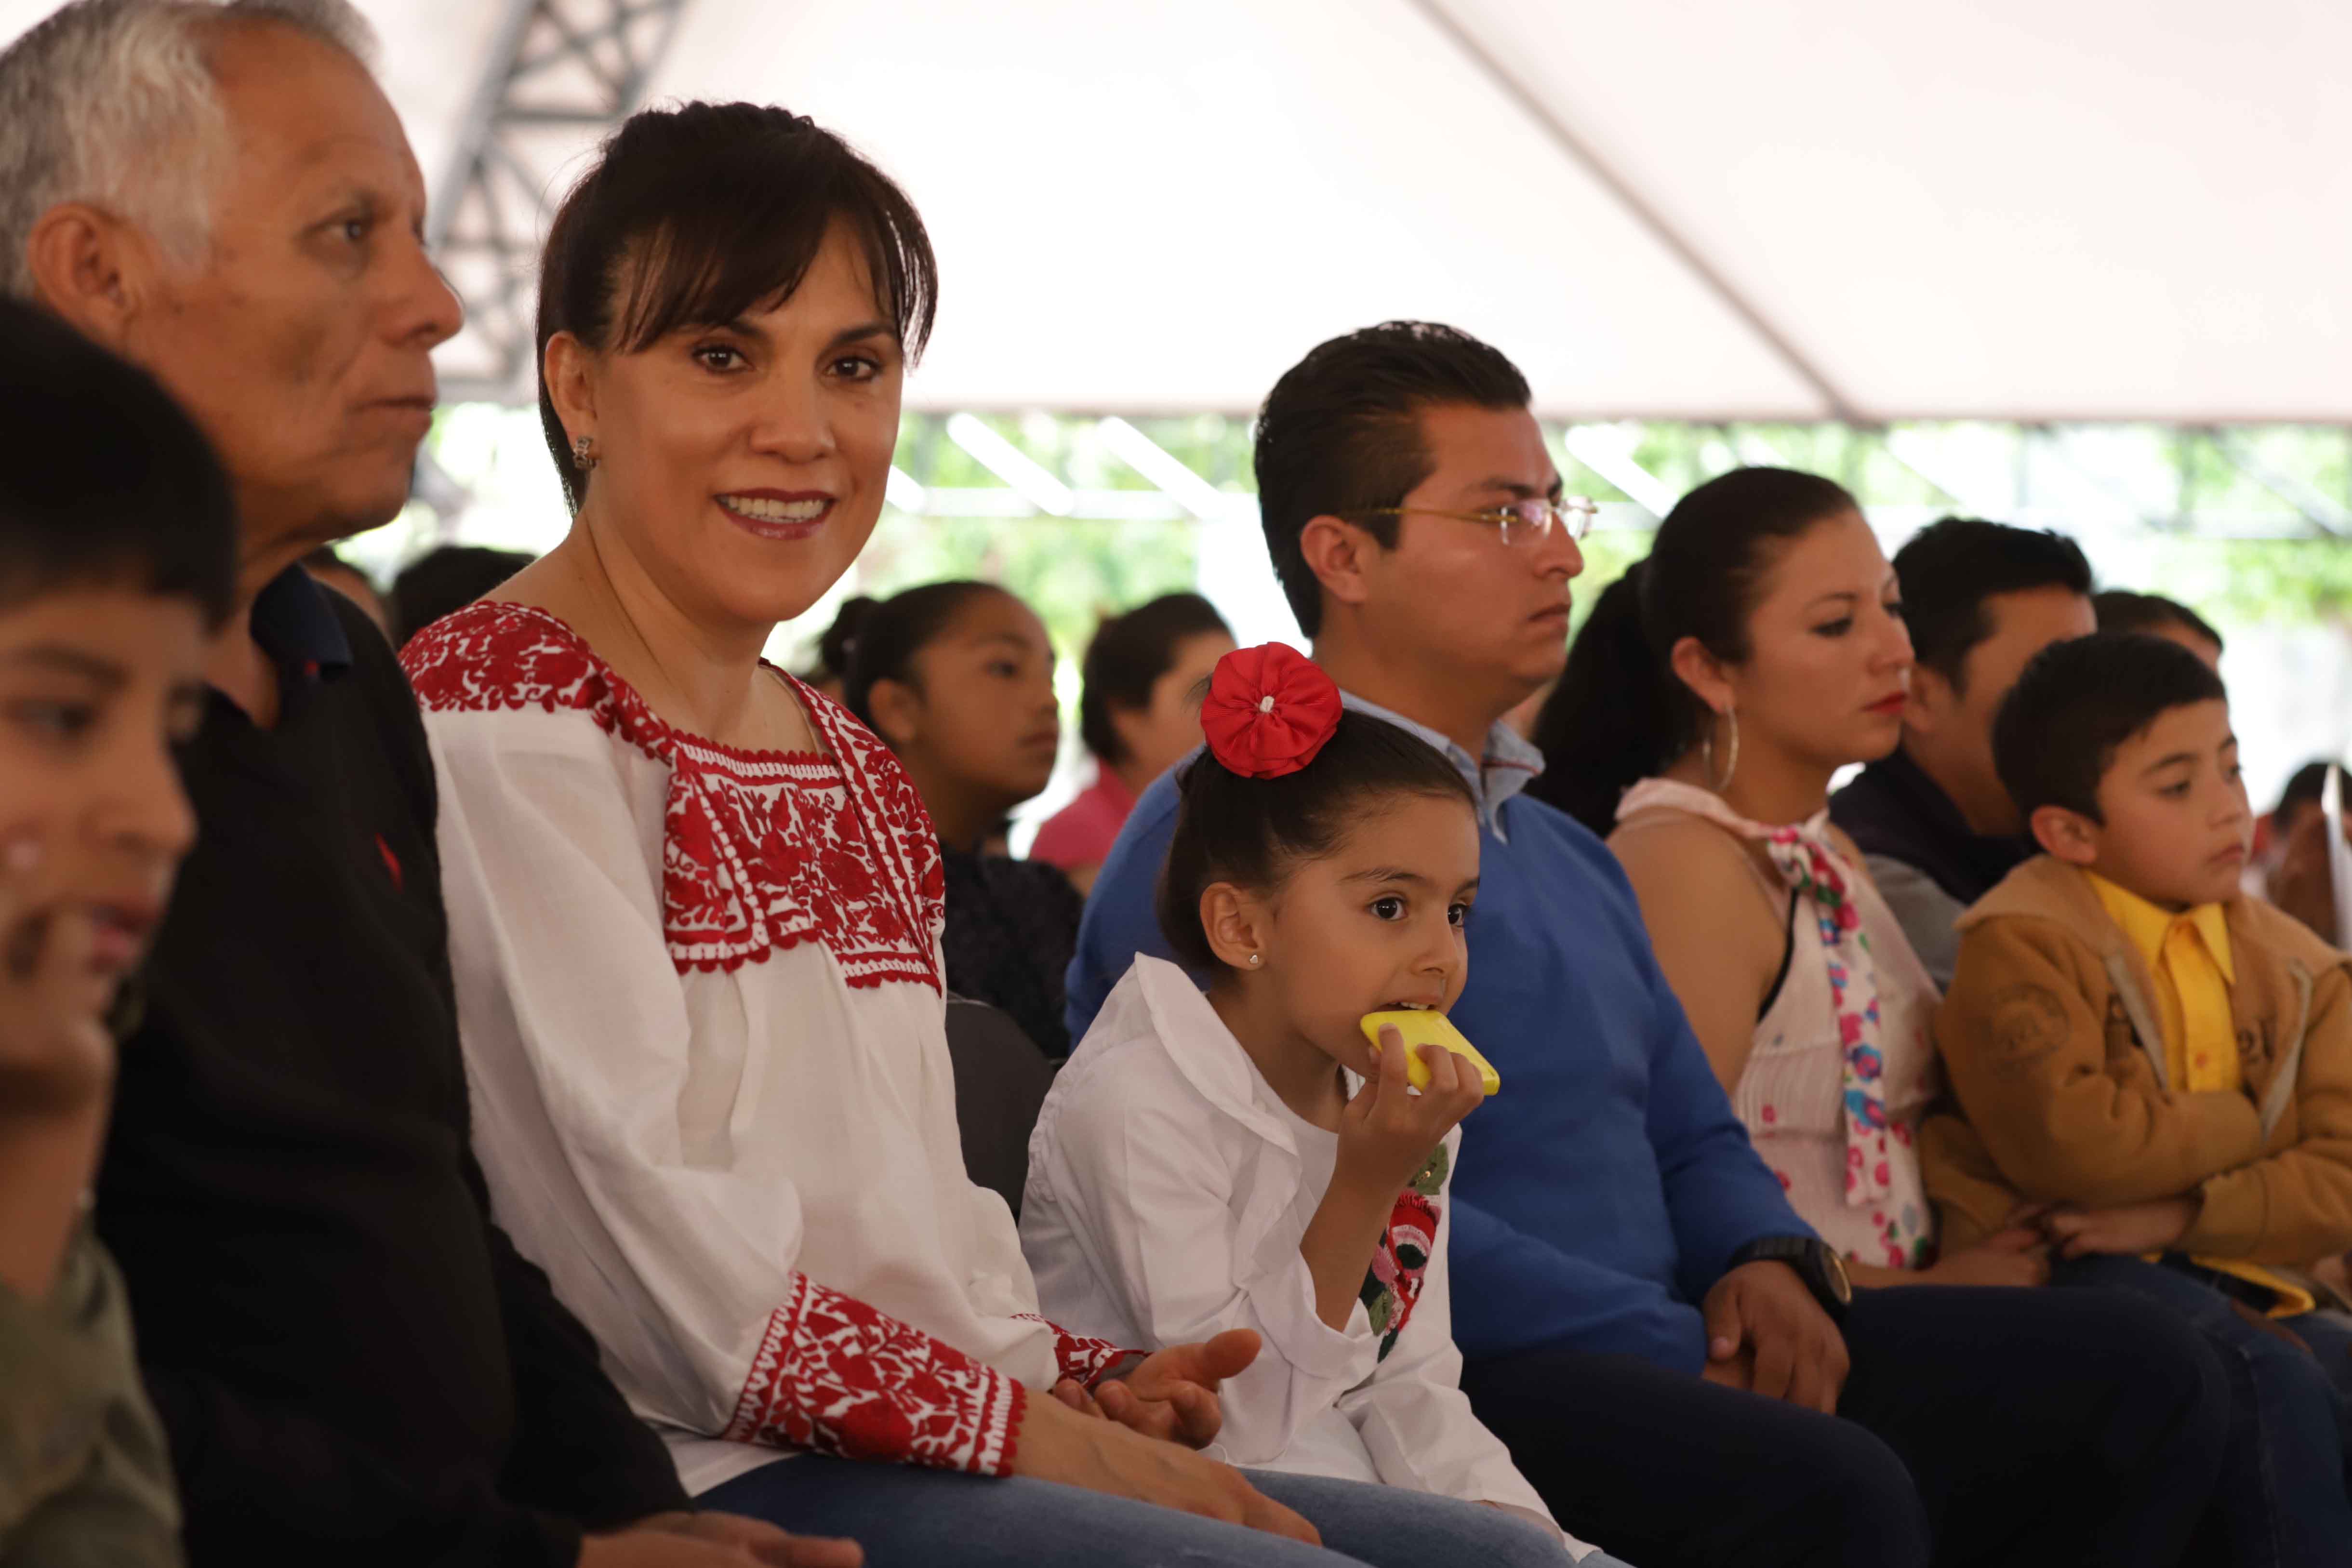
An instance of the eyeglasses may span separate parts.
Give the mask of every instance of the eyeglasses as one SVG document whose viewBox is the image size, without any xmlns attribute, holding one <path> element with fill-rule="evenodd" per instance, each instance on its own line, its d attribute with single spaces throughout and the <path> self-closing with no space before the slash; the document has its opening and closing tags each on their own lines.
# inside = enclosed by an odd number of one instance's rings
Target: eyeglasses
<svg viewBox="0 0 2352 1568">
<path fill-rule="evenodd" d="M 1548 540 L 1556 527 L 1564 531 L 1570 541 L 1582 541 L 1598 511 L 1597 503 L 1584 496 L 1567 496 L 1556 502 L 1543 498 L 1526 498 L 1494 510 L 1461 511 L 1424 507 L 1398 507 L 1366 509 L 1345 514 L 1351 517 L 1402 516 L 1416 513 L 1445 517 L 1494 526 L 1505 546 L 1531 546 Z"/>
</svg>

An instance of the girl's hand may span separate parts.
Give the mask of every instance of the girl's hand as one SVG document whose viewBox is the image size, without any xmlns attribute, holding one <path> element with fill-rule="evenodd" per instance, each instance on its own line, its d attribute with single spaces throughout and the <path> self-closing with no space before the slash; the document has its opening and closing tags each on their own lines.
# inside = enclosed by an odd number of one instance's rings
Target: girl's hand
<svg viewBox="0 0 2352 1568">
<path fill-rule="evenodd" d="M 1993 1236 L 1969 1248 L 1944 1256 L 1934 1266 L 1915 1274 L 1918 1282 L 1928 1284 L 2040 1288 L 2049 1278 L 2048 1241 L 2037 1229 L 2017 1225 Z"/>
<path fill-rule="evenodd" d="M 1240 1375 L 1256 1360 L 1262 1346 L 1261 1337 L 1255 1330 L 1228 1330 L 1205 1341 L 1167 1347 L 1149 1355 L 1129 1372 L 1100 1383 L 1089 1398 L 1096 1413 L 1146 1436 L 1203 1449 L 1216 1438 L 1223 1423 L 1218 1394 L 1223 1380 Z"/>
<path fill-rule="evenodd" d="M 1419 1173 L 1446 1133 L 1482 1102 L 1485 1091 L 1477 1073 L 1443 1047 L 1424 1045 L 1419 1051 L 1430 1075 L 1428 1085 L 1417 1094 L 1409 1088 L 1406 1048 L 1397 1029 L 1391 1025 L 1381 1029 L 1378 1068 L 1342 1111 L 1335 1176 L 1387 1197 L 1396 1194 Z"/>
<path fill-rule="evenodd" d="M 2179 1242 L 2193 1226 L 2201 1209 L 2201 1200 L 2190 1195 L 2096 1210 L 2058 1209 L 2044 1216 L 2041 1223 L 2045 1233 L 2067 1259 L 2095 1255 L 2134 1255 L 2168 1249 Z"/>
</svg>

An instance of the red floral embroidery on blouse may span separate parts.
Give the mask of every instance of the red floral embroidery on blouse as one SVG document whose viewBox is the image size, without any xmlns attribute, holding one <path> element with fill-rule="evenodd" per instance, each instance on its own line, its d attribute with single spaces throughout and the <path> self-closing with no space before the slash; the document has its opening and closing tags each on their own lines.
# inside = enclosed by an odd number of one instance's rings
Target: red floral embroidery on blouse
<svg viewBox="0 0 2352 1568">
<path fill-rule="evenodd" d="M 671 769 L 663 850 L 663 926 L 673 962 L 679 970 L 730 970 L 810 940 L 823 941 L 854 987 L 909 981 L 944 990 L 935 954 L 943 921 L 944 870 L 930 821 L 912 784 L 888 749 L 845 710 L 795 679 L 791 682 L 829 755 L 741 751 L 671 728 L 560 619 L 528 605 L 478 602 L 431 626 L 406 645 L 402 663 L 427 711 L 491 711 L 528 708 L 577 711 Z"/>
<path fill-rule="evenodd" d="M 730 1420 L 721 1436 L 734 1441 L 807 1448 L 860 1461 L 905 1463 L 996 1476 L 1010 1473 L 1026 1394 L 1019 1382 L 941 1342 L 864 1304 L 795 1274 L 793 1295 L 772 1314 Z"/>
<path fill-rule="evenodd" d="M 1055 1337 L 1055 1352 L 1059 1377 L 1074 1379 L 1088 1389 L 1129 1358 L 1143 1356 L 1149 1352 L 1127 1349 L 1108 1341 L 1072 1333 L 1037 1314 L 1021 1313 L 1014 1316 L 1051 1328 Z"/>
<path fill-rule="evenodd" d="M 1385 1361 L 1417 1305 L 1442 1219 L 1442 1206 L 1432 1198 L 1407 1188 L 1397 1198 L 1360 1293 L 1374 1332 L 1381 1337 L 1378 1358 Z"/>
</svg>

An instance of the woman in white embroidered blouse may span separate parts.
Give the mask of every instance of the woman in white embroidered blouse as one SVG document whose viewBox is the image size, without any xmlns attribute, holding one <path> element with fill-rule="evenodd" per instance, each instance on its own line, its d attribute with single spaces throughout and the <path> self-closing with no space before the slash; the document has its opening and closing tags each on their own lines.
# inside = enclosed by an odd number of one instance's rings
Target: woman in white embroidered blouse
<svg viewBox="0 0 2352 1568">
<path fill-rule="evenodd" d="M 803 612 L 850 566 L 879 514 L 898 426 L 901 371 L 930 325 L 934 267 L 919 216 L 887 177 L 806 119 L 755 105 L 695 105 L 633 117 L 564 203 L 548 239 L 540 300 L 542 417 L 576 514 L 566 542 L 499 592 L 420 634 L 405 651 L 436 762 L 453 964 L 479 1152 L 498 1216 L 596 1337 L 618 1384 L 669 1440 L 683 1479 L 705 1504 L 860 1539 L 877 1559 L 1051 1564 L 1209 1558 L 1244 1563 L 1328 1563 L 1310 1525 L 1377 1563 L 1386 1524 L 1377 1488 L 1288 1489 L 1286 1507 L 1196 1449 L 1217 1430 L 1216 1384 L 1255 1353 L 1247 1334 L 1147 1354 L 1065 1333 L 1041 1319 L 1009 1211 L 962 1172 L 943 1020 L 939 846 L 906 775 L 866 730 L 759 657 L 776 623 Z"/>
<path fill-rule="evenodd" d="M 1844 1256 L 1855 1282 L 2039 1285 L 2048 1277 L 2043 1239 L 2023 1224 L 1978 1247 L 1938 1258 L 1913 1138 L 1936 1082 L 1927 1026 L 1937 990 L 1843 834 L 1826 822 L 1829 783 L 1838 767 L 1883 755 L 1897 742 L 1912 658 L 1892 571 L 1851 497 L 1830 480 L 1782 470 L 1746 468 L 1695 489 L 1662 526 L 1653 554 L 1597 603 L 1538 729 L 1557 803 L 1606 834 L 1634 886 L 1662 966 L 1758 1149 L 1806 1222 Z"/>
</svg>

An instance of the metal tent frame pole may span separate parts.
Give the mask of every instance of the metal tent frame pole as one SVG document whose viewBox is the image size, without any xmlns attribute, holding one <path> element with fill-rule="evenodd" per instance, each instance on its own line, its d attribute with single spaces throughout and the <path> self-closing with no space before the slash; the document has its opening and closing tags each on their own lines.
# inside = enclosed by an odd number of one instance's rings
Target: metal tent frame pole
<svg viewBox="0 0 2352 1568">
<path fill-rule="evenodd" d="M 535 278 L 545 218 L 565 167 L 584 147 L 636 110 L 691 0 L 500 0 L 505 8 L 427 226 L 427 245 L 466 308 L 467 329 L 442 355 L 445 398 L 527 402 L 535 353 Z"/>
</svg>

